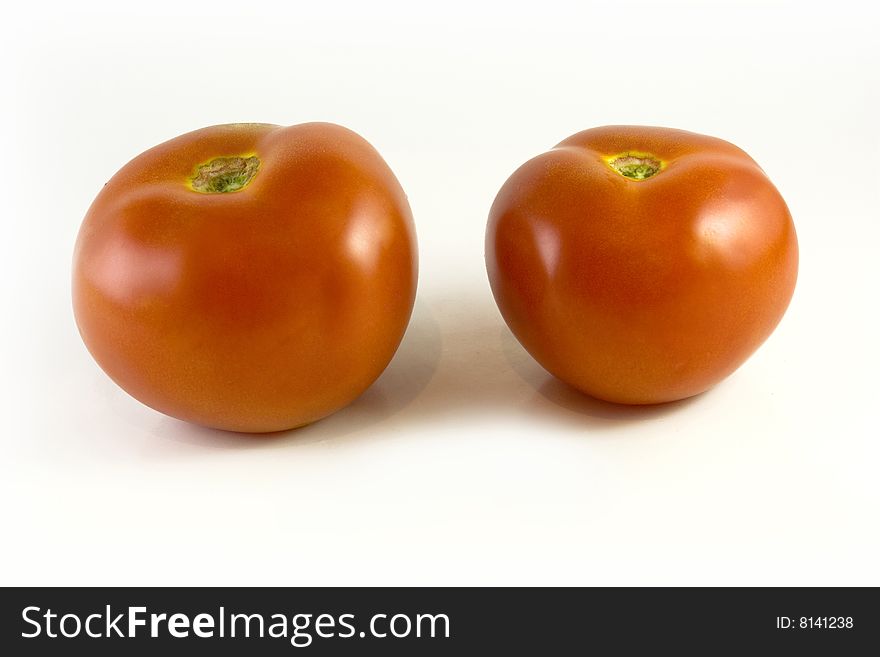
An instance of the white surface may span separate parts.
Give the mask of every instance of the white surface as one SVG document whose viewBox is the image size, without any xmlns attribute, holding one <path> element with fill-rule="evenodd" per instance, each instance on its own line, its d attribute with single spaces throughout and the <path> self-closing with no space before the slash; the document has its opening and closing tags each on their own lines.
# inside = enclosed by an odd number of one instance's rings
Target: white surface
<svg viewBox="0 0 880 657">
<path fill-rule="evenodd" d="M 0 123 L 4 143 L 0 480 L 0 584 L 880 584 L 878 381 L 878 281 L 880 110 L 878 19 L 873 3 L 756 2 L 743 3 L 541 3 L 492 5 L 443 2 L 431 11 L 417 3 L 172 3 L 19 5 L 3 18 Z M 296 123 L 327 119 L 350 127 L 374 143 L 410 195 L 420 240 L 421 274 L 416 312 L 403 346 L 383 377 L 353 406 L 328 420 L 280 438 L 249 438 L 192 427 L 156 414 L 125 395 L 95 366 L 78 337 L 70 310 L 69 272 L 73 241 L 83 214 L 105 180 L 134 155 L 159 142 L 204 125 L 240 121 Z M 485 218 L 498 187 L 519 164 L 578 130 L 611 122 L 674 126 L 729 139 L 757 159 L 782 191 L 795 217 L 801 248 L 801 272 L 794 301 L 777 332 L 738 373 L 706 395 L 663 408 L 620 408 L 585 399 L 551 379 L 525 354 L 504 326 L 489 292 L 482 256 Z"/>
</svg>

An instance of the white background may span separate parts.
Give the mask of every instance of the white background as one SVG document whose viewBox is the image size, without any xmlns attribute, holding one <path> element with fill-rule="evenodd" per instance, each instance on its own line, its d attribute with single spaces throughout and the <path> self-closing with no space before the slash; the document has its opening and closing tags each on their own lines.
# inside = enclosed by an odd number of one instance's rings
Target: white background
<svg viewBox="0 0 880 657">
<path fill-rule="evenodd" d="M 414 584 L 880 584 L 878 380 L 878 239 L 880 235 L 880 60 L 874 3 L 743 2 L 461 3 L 329 3 L 180 2 L 19 4 L 3 16 L 0 122 L 3 143 L 0 380 L 0 584 Z M 73 323 L 69 293 L 72 247 L 81 218 L 104 182 L 130 158 L 159 142 L 201 126 L 242 120 L 291 124 L 312 120 L 341 122 L 371 141 L 401 179 L 416 217 L 421 257 L 420 289 L 413 319 L 401 350 L 379 381 L 351 407 L 311 427 L 274 438 L 234 435 L 186 425 L 145 408 L 114 386 L 88 356 Z M 580 129 L 611 123 L 661 124 L 719 136 L 742 146 L 763 166 L 788 201 L 799 233 L 802 269 L 792 305 L 775 334 L 736 374 L 704 396 L 661 408 L 627 408 L 591 401 L 550 378 L 512 339 L 492 300 L 484 270 L 483 236 L 487 212 L 499 187 L 518 165 Z"/>
</svg>

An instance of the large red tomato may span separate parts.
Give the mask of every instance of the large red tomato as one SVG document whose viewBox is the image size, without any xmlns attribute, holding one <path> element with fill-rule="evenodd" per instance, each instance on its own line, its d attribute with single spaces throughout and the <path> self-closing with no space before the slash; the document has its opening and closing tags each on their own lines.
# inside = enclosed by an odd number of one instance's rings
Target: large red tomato
<svg viewBox="0 0 880 657">
<path fill-rule="evenodd" d="M 798 250 L 794 226 L 784 200 L 759 166 L 745 152 L 725 141 L 684 131 L 652 127 L 610 126 L 579 132 L 520 167 L 502 187 L 491 210 L 486 239 L 487 268 L 494 296 L 508 325 L 523 345 L 548 371 L 582 391 L 605 400 L 633 404 L 667 402 L 701 393 L 734 371 L 770 335 L 788 306 L 797 278 Z"/>
<path fill-rule="evenodd" d="M 413 223 L 406 196 L 386 163 L 362 137 L 338 125 L 316 123 L 287 127 L 262 124 L 221 125 L 192 132 L 152 148 L 128 163 L 106 184 L 87 213 L 76 244 L 73 271 L 73 305 L 82 338 L 101 367 L 128 393 L 156 410 L 187 421 L 234 431 L 263 432 L 287 429 L 315 421 L 350 403 L 372 383 L 387 365 L 402 338 L 412 310 L 417 280 L 417 256 Z"/>
</svg>

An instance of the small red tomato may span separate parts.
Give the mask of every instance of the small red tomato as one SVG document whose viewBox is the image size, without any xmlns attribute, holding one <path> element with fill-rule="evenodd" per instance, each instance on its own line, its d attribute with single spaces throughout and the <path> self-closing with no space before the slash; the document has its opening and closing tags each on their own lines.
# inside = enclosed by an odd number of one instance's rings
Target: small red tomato
<svg viewBox="0 0 880 657">
<path fill-rule="evenodd" d="M 742 149 L 719 139 L 678 130 L 651 127 L 611 126 L 582 131 L 521 166 L 502 187 L 491 209 L 486 238 L 487 269 L 495 299 L 509 327 L 532 356 L 551 373 L 587 394 L 609 401 L 633 404 L 659 403 L 685 398 L 707 390 L 738 368 L 772 332 L 789 304 L 797 277 L 798 251 L 795 231 L 787 205 L 760 167 Z"/>
<path fill-rule="evenodd" d="M 313 422 L 350 403 L 378 377 L 393 356 L 408 323 L 416 290 L 417 256 L 413 223 L 406 196 L 386 163 L 362 137 L 338 125 L 316 123 L 287 127 L 262 124 L 221 125 L 188 133 L 152 148 L 128 163 L 105 185 L 86 215 L 74 250 L 73 301 L 76 320 L 85 344 L 104 371 L 132 396 L 159 411 L 187 421 L 228 430 L 254 432 L 283 430 Z"/>
</svg>

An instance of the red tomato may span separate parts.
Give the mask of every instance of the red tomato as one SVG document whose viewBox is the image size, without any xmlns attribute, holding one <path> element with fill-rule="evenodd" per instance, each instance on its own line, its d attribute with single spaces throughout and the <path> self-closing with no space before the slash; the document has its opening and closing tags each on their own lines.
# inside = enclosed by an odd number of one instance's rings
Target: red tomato
<svg viewBox="0 0 880 657">
<path fill-rule="evenodd" d="M 788 306 L 797 278 L 798 250 L 794 226 L 784 200 L 759 166 L 742 150 L 725 141 L 684 131 L 654 127 L 610 126 L 580 132 L 521 166 L 502 187 L 491 209 L 486 238 L 487 267 L 493 293 L 506 322 L 524 347 L 551 373 L 587 394 L 617 403 L 646 404 L 677 400 L 703 392 L 733 372 L 770 335 Z"/>
<path fill-rule="evenodd" d="M 152 148 L 128 163 L 105 185 L 86 215 L 76 244 L 73 271 L 73 302 L 77 324 L 87 347 L 104 371 L 132 396 L 159 411 L 184 420 L 223 429 L 250 432 L 285 430 L 318 420 L 351 402 L 379 376 L 393 355 L 408 324 L 416 291 L 417 257 L 413 223 L 406 196 L 386 163 L 364 139 L 339 125 L 315 123 L 288 127 L 260 124 L 221 125 L 192 132 Z"/>
</svg>

